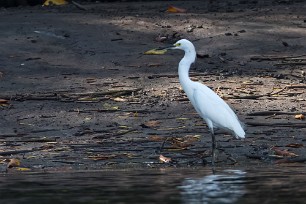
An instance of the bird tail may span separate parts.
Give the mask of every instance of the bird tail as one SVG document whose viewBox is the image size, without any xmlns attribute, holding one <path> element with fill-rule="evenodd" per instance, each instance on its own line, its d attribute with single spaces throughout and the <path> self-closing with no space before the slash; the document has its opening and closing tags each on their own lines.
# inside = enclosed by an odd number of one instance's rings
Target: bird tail
<svg viewBox="0 0 306 204">
<path fill-rule="evenodd" d="M 240 124 L 236 126 L 234 130 L 235 135 L 237 139 L 241 138 L 245 138 L 245 133 L 244 129 L 243 129 L 241 124 Z"/>
</svg>

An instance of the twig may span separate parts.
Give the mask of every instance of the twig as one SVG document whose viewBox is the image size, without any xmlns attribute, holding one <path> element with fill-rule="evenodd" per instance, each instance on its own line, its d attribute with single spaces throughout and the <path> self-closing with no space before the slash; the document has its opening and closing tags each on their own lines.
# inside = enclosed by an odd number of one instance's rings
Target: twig
<svg viewBox="0 0 306 204">
<path fill-rule="evenodd" d="M 226 96 L 223 98 L 230 99 L 257 99 L 261 97 L 267 96 L 267 94 L 262 94 L 264 95 L 250 95 L 236 96 Z"/>
<path fill-rule="evenodd" d="M 15 137 L 21 137 L 26 135 L 28 134 L 23 133 L 19 133 L 15 134 L 14 133 L 10 134 L 0 134 L 0 138 Z"/>
<path fill-rule="evenodd" d="M 113 133 L 109 133 L 108 135 L 109 139 L 111 137 L 121 136 L 138 130 L 134 128 L 134 129 L 127 130 L 119 132 Z M 94 139 L 105 138 L 105 134 L 101 135 L 98 135 L 93 137 Z"/>
<path fill-rule="evenodd" d="M 301 127 L 305 128 L 306 127 L 306 123 L 268 123 L 252 122 L 246 122 L 247 125 L 256 126 L 269 126 L 284 127 Z"/>
<path fill-rule="evenodd" d="M 263 156 L 261 155 L 249 154 L 245 154 L 246 157 L 253 159 L 259 159 L 259 160 L 263 159 Z"/>
<path fill-rule="evenodd" d="M 22 150 L 6 151 L 0 152 L 0 156 L 5 156 L 17 154 L 26 153 L 37 151 L 41 150 L 41 148 L 34 148 L 26 150 Z"/>
<path fill-rule="evenodd" d="M 288 163 L 295 163 L 297 162 L 302 163 L 306 162 L 306 157 L 297 157 L 293 158 L 286 158 L 275 161 L 275 164 Z"/>
<path fill-rule="evenodd" d="M 287 62 L 285 63 L 286 62 L 282 63 L 275 64 L 275 66 L 285 66 L 290 65 L 291 66 L 302 65 L 306 65 L 306 62 Z"/>
<path fill-rule="evenodd" d="M 89 10 L 87 8 L 80 4 L 74 1 L 71 1 L 71 3 L 75 5 L 75 6 L 81 10 Z"/>
<path fill-rule="evenodd" d="M 87 113 L 94 112 L 115 112 L 119 111 L 122 112 L 126 112 L 143 113 L 159 112 L 161 111 L 155 111 L 143 109 L 136 109 L 130 110 L 114 109 L 84 109 L 86 110 L 72 109 L 74 110 L 69 110 L 69 112 Z"/>
<path fill-rule="evenodd" d="M 226 158 L 233 162 L 232 165 L 236 164 L 237 163 L 237 159 L 236 161 L 232 156 L 229 156 Z"/>
<path fill-rule="evenodd" d="M 166 137 L 159 149 L 159 154 L 161 154 L 164 148 L 165 143 L 166 143 L 169 138 L 170 137 Z"/>
<path fill-rule="evenodd" d="M 282 92 L 287 89 L 302 88 L 306 88 L 306 85 L 293 84 L 291 85 L 286 85 L 285 87 L 278 91 L 273 93 L 273 91 L 271 92 L 272 93 L 266 94 L 270 96 L 278 94 Z"/>
<path fill-rule="evenodd" d="M 306 115 L 306 112 L 290 112 L 274 111 L 262 111 L 258 112 L 255 112 L 246 114 L 249 116 L 263 116 L 278 115 L 294 115 L 301 114 Z"/>
<path fill-rule="evenodd" d="M 68 101 L 68 102 L 77 100 L 78 98 L 85 97 L 100 97 L 109 95 L 114 96 L 119 96 L 128 95 L 138 91 L 142 89 L 138 88 L 134 88 L 136 89 L 113 90 L 103 91 L 99 92 L 95 92 L 75 93 L 61 93 L 63 92 L 58 93 L 54 92 L 55 93 L 37 93 L 39 94 L 34 93 L 26 94 L 6 95 L 0 95 L 0 98 L 8 100 L 51 100 Z"/>
<path fill-rule="evenodd" d="M 46 139 L 48 138 L 38 138 L 36 139 L 31 139 L 15 140 L 4 140 L 4 142 L 17 142 L 15 143 L 20 142 L 34 142 L 32 143 L 36 142 L 40 143 L 51 142 L 56 142 L 56 138 Z"/>
<path fill-rule="evenodd" d="M 268 61 L 279 60 L 283 60 L 298 59 L 299 57 L 303 57 L 306 56 L 306 55 L 301 55 L 297 56 L 254 56 L 249 59 L 254 60 L 264 61 L 264 60 Z"/>
</svg>

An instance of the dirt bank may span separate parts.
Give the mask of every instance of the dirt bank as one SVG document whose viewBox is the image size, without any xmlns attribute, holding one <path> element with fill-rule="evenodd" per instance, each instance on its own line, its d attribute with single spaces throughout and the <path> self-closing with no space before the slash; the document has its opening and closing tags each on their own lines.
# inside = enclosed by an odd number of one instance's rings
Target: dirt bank
<svg viewBox="0 0 306 204">
<path fill-rule="evenodd" d="M 305 149 L 305 122 L 294 117 L 305 110 L 305 63 L 306 3 L 290 1 L 216 1 L 212 4 L 200 1 L 158 2 L 96 3 L 84 4 L 87 10 L 82 10 L 71 4 L 59 7 L 25 7 L 0 9 L 0 61 L 1 83 L 0 87 L 1 113 L 0 154 L 5 168 L 5 158 L 20 158 L 22 166 L 27 167 L 34 171 L 49 170 L 116 168 L 121 167 L 200 166 L 210 161 L 210 137 L 206 126 L 196 113 L 180 88 L 177 76 L 177 65 L 183 53 L 177 50 L 161 56 L 143 55 L 144 51 L 172 43 L 181 38 L 192 40 L 197 48 L 199 56 L 192 70 L 192 79 L 201 81 L 212 88 L 230 104 L 247 127 L 247 139 L 239 140 L 219 130 L 217 137 L 220 146 L 218 166 L 235 165 L 243 166 L 264 165 L 289 161 L 275 159 L 273 147 L 301 155 L 293 161 L 303 161 Z M 175 161 L 171 164 L 165 164 L 159 161 L 160 147 L 167 137 L 162 154 Z M 165 12 L 169 4 L 185 9 L 186 13 L 171 13 Z"/>
</svg>

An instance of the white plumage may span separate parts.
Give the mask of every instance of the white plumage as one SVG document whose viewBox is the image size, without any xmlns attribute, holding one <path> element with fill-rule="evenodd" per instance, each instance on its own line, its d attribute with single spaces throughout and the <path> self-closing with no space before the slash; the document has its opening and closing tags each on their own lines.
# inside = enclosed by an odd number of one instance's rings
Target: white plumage
<svg viewBox="0 0 306 204">
<path fill-rule="evenodd" d="M 230 107 L 214 92 L 209 88 L 203 84 L 196 82 L 192 81 L 189 77 L 189 71 L 191 64 L 195 62 L 196 57 L 196 53 L 194 45 L 190 41 L 183 39 L 176 42 L 173 47 L 167 49 L 179 49 L 185 51 L 185 54 L 179 64 L 178 70 L 179 76 L 179 80 L 187 96 L 200 116 L 204 119 L 208 126 L 211 132 L 212 136 L 212 146 L 213 150 L 212 155 L 212 163 L 214 166 L 215 154 L 215 144 L 214 129 L 215 127 L 224 129 L 229 131 L 233 133 L 236 138 L 245 138 L 245 132 L 242 127 L 241 124 L 236 115 Z"/>
</svg>

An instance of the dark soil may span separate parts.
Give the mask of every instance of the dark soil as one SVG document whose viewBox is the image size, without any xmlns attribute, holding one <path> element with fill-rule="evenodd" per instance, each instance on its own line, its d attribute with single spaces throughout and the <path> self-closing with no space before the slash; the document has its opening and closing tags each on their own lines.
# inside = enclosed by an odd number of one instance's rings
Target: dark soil
<svg viewBox="0 0 306 204">
<path fill-rule="evenodd" d="M 306 3 L 302 1 L 221 1 L 204 1 L 92 3 L 83 4 L 83 10 L 72 4 L 54 7 L 24 7 L 0 9 L 0 71 L 1 75 L 0 94 L 1 114 L 0 153 L 4 171 L 6 166 L 6 159 L 19 158 L 22 166 L 38 171 L 141 167 L 161 167 L 174 166 L 181 167 L 210 165 L 211 137 L 203 120 L 197 115 L 181 89 L 177 75 L 177 65 L 183 53 L 179 51 L 168 52 L 164 55 L 143 55 L 145 51 L 170 44 L 184 37 L 194 42 L 199 56 L 191 71 L 192 80 L 201 81 L 213 89 L 229 103 L 246 126 L 246 139 L 238 140 L 228 133 L 217 131 L 219 150 L 218 166 L 228 166 L 277 165 L 274 163 L 305 162 L 305 120 L 295 119 L 296 115 L 305 111 L 306 19 Z M 273 147 L 300 155 L 294 158 L 277 156 Z M 169 13 L 165 10 L 170 4 L 186 9 L 187 13 Z M 166 164 L 159 160 L 160 154 L 173 160 Z M 165 146 L 160 153 L 163 142 Z"/>
</svg>

